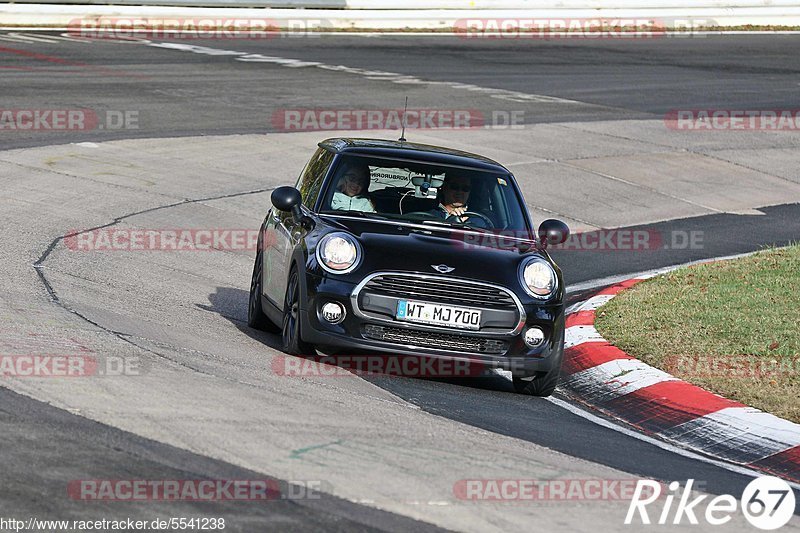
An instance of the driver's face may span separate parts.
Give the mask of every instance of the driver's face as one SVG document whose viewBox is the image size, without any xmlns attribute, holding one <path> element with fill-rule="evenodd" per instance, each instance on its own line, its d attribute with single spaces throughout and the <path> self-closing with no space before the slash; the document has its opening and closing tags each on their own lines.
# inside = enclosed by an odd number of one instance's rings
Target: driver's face
<svg viewBox="0 0 800 533">
<path fill-rule="evenodd" d="M 457 207 L 464 206 L 467 204 L 471 188 L 471 183 L 469 179 L 461 176 L 457 176 L 448 179 L 444 185 L 444 205 Z"/>
</svg>

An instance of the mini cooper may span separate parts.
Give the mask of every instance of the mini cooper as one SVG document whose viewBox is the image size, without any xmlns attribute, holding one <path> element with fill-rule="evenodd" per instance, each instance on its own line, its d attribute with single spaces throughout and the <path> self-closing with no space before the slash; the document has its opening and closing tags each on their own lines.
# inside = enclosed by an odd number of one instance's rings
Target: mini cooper
<svg viewBox="0 0 800 533">
<path fill-rule="evenodd" d="M 570 230 L 559 220 L 544 220 L 536 233 L 513 173 L 495 161 L 472 153 L 403 141 L 335 138 L 321 142 L 294 186 L 277 187 L 271 194 L 272 205 L 261 227 L 250 289 L 248 324 L 254 328 L 281 334 L 283 351 L 292 355 L 359 353 L 451 359 L 510 371 L 516 391 L 537 396 L 549 396 L 556 388 L 564 351 L 564 290 L 561 271 L 547 252 L 547 246 L 564 242 Z"/>
</svg>

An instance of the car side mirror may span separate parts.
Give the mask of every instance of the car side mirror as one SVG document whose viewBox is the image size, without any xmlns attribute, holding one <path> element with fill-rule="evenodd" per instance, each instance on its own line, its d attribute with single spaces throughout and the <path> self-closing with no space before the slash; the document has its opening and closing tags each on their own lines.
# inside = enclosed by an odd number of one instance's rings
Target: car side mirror
<svg viewBox="0 0 800 533">
<path fill-rule="evenodd" d="M 282 186 L 273 190 L 271 194 L 271 201 L 274 207 L 280 211 L 285 212 L 290 212 L 295 223 L 299 224 L 306 229 L 313 227 L 313 223 L 310 218 L 303 215 L 300 207 L 302 202 L 302 196 L 299 190 L 290 186 Z"/>
<path fill-rule="evenodd" d="M 563 222 L 556 219 L 547 219 L 541 223 L 538 229 L 538 235 L 541 248 L 545 248 L 549 245 L 556 245 L 564 243 L 567 239 L 569 235 L 569 227 Z"/>
<path fill-rule="evenodd" d="M 274 207 L 280 211 L 289 212 L 294 211 L 295 208 L 299 209 L 302 199 L 300 191 L 293 187 L 289 186 L 282 186 L 273 190 L 271 194 L 271 201 Z"/>
</svg>

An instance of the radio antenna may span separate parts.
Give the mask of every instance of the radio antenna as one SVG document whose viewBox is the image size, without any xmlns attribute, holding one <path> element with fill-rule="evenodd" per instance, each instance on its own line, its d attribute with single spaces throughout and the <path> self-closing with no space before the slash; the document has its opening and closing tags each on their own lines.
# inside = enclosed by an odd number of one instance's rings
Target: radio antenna
<svg viewBox="0 0 800 533">
<path fill-rule="evenodd" d="M 406 95 L 405 99 L 405 103 L 404 110 L 402 118 L 402 130 L 401 135 L 399 139 L 400 142 L 406 142 L 406 139 L 404 135 L 406 124 L 406 117 L 408 98 Z"/>
</svg>

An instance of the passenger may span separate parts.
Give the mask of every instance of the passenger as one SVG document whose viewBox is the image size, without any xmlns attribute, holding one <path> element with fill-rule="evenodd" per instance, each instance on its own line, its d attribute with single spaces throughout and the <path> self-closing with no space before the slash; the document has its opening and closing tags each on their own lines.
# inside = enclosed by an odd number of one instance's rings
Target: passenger
<svg viewBox="0 0 800 533">
<path fill-rule="evenodd" d="M 336 187 L 331 203 L 331 208 L 335 210 L 350 210 L 364 212 L 376 212 L 374 204 L 365 194 L 368 189 L 370 181 L 370 171 L 368 166 L 363 164 L 357 164 L 349 167 L 340 178 Z"/>
</svg>

